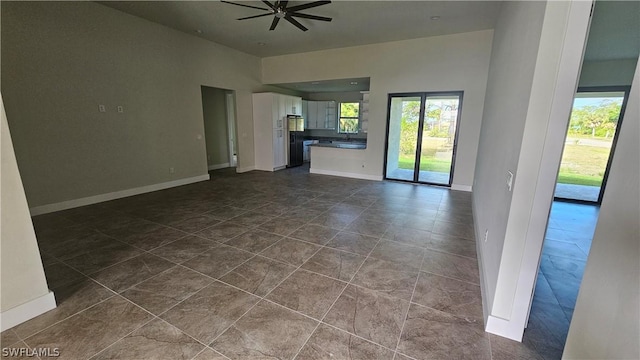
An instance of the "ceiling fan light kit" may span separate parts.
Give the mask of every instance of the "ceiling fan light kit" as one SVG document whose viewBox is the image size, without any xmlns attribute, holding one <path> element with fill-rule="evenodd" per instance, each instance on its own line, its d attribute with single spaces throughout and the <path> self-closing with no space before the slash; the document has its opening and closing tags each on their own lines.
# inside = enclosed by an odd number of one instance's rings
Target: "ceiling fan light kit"
<svg viewBox="0 0 640 360">
<path fill-rule="evenodd" d="M 233 5 L 260 10 L 266 11 L 269 13 L 245 17 L 236 20 L 244 20 L 268 16 L 273 16 L 273 20 L 269 30 L 271 31 L 275 29 L 279 23 L 280 19 L 284 19 L 303 31 L 307 31 L 308 29 L 298 21 L 294 17 L 314 20 L 330 22 L 332 18 L 301 13 L 297 12 L 303 10 L 304 10 L 324 5 L 331 4 L 330 0 L 314 1 L 309 3 L 287 7 L 289 1 L 277 0 L 273 3 L 265 0 L 261 0 L 269 8 L 264 8 L 245 4 L 221 0 L 221 2 Z"/>
</svg>

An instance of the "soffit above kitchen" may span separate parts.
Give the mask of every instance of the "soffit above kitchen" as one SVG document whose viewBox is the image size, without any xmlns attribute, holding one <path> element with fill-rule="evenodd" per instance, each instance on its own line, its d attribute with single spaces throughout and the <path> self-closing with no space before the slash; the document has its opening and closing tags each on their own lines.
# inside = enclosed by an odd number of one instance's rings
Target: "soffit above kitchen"
<svg viewBox="0 0 640 360">
<path fill-rule="evenodd" d="M 300 18 L 296 19 L 309 29 L 305 32 L 283 20 L 274 31 L 269 31 L 273 16 L 267 16 L 241 21 L 235 19 L 263 14 L 264 11 L 228 4 L 218 1 L 104 1 L 99 3 L 112 8 L 260 57 L 264 57 L 386 42 L 490 29 L 494 28 L 500 9 L 501 1 L 339 1 L 302 11 L 303 13 L 332 18 L 331 22 L 317 21 Z M 260 1 L 236 1 L 243 4 L 264 8 L 265 4 Z M 304 4 L 311 1 L 289 1 L 288 7 Z"/>
</svg>

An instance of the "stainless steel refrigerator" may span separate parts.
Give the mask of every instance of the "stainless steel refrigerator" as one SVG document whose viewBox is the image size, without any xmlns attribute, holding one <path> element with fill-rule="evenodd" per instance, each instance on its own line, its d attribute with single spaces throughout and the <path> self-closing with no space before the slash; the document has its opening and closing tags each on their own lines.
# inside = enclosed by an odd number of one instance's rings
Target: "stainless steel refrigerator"
<svg viewBox="0 0 640 360">
<path fill-rule="evenodd" d="M 288 167 L 292 167 L 299 166 L 303 164 L 304 119 L 302 117 L 293 115 L 287 116 L 289 140 L 289 152 Z"/>
</svg>

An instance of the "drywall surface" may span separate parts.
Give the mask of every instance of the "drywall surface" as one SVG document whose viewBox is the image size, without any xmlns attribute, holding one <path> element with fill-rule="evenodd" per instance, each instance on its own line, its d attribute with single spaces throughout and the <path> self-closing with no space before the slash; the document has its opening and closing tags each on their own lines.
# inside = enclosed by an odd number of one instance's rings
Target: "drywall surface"
<svg viewBox="0 0 640 360">
<path fill-rule="evenodd" d="M 511 203 L 512 192 L 508 191 L 506 184 L 507 172 L 516 173 L 533 79 L 545 8 L 545 2 L 509 2 L 503 4 L 495 29 L 489 74 L 477 158 L 473 196 L 477 234 L 483 235 L 489 228 L 488 241 L 480 247 L 484 273 L 482 275 L 485 287 L 486 305 L 491 309 L 494 297 Z"/>
<path fill-rule="evenodd" d="M 18 162 L 30 207 L 38 206 L 205 175 L 207 168 L 201 85 L 236 90 L 239 168 L 250 169 L 254 164 L 251 92 L 265 90 L 261 83 L 259 58 L 138 18 L 93 2 L 3 2 L 1 16 L 1 84 Z M 99 105 L 105 105 L 106 112 L 99 112 Z M 117 113 L 117 106 L 123 106 L 124 113 Z"/>
<path fill-rule="evenodd" d="M 580 77 L 579 86 L 583 87 L 606 86 L 626 86 L 631 85 L 637 61 L 637 57 L 633 59 L 607 60 L 599 61 L 584 61 Z"/>
<path fill-rule="evenodd" d="M 581 55 L 585 45 L 589 20 L 590 2 L 517 2 L 505 3 L 498 21 L 484 115 L 476 173 L 476 181 L 473 198 L 476 233 L 483 234 L 488 230 L 487 240 L 480 242 L 478 247 L 480 260 L 487 331 L 517 340 L 521 339 L 526 323 L 556 179 L 573 98 L 578 81 Z M 516 74 L 532 66 L 534 71 L 527 78 L 519 79 Z M 519 108 L 504 107 L 501 103 L 520 100 Z M 507 185 L 508 170 L 515 175 L 511 191 Z M 527 52 L 532 59 L 518 58 Z M 520 141 L 503 140 L 518 137 Z"/>
<path fill-rule="evenodd" d="M 630 96 L 624 117 L 599 215 L 598 221 L 571 323 L 562 359 L 640 359 L 640 311 L 640 153 L 640 67 L 637 66 Z"/>
<path fill-rule="evenodd" d="M 17 165 L 3 103 L 0 98 L 1 135 L 0 224 L 0 312 L 4 313 L 8 310 L 48 294 L 48 289 L 37 243 L 25 195 Z"/>
<path fill-rule="evenodd" d="M 207 165 L 212 166 L 229 163 L 229 134 L 227 122 L 226 101 L 226 90 L 208 87 L 202 87 L 203 114 L 207 156 Z"/>
<path fill-rule="evenodd" d="M 367 178 L 381 177 L 383 173 L 388 97 L 389 93 L 428 91 L 464 91 L 464 102 L 462 108 L 456 163 L 453 181 L 454 185 L 471 186 L 473 182 L 476 154 L 480 130 L 493 30 L 482 31 L 401 41 L 272 57 L 262 59 L 264 83 L 286 83 L 361 77 L 370 77 L 370 107 L 366 149 L 363 162 L 353 163 L 345 168 L 340 164 L 340 171 L 363 175 Z"/>
</svg>

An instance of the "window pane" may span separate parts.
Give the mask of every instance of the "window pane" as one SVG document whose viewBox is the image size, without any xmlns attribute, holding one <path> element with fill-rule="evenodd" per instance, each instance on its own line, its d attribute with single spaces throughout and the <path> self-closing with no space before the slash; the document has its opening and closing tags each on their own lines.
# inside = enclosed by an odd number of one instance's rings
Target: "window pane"
<svg viewBox="0 0 640 360">
<path fill-rule="evenodd" d="M 359 102 L 353 102 L 349 103 L 341 103 L 340 106 L 340 117 L 359 117 Z"/>
<path fill-rule="evenodd" d="M 358 131 L 358 119 L 356 118 L 340 118 L 339 123 L 339 132 L 344 133 L 357 133 Z"/>
</svg>

